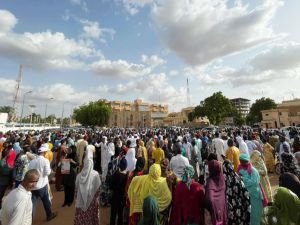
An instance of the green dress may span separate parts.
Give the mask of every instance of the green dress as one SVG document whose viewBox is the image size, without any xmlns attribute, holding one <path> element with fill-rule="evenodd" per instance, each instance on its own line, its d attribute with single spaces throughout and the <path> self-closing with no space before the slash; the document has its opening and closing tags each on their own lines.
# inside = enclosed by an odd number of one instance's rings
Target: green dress
<svg viewBox="0 0 300 225">
<path fill-rule="evenodd" d="M 274 196 L 274 204 L 271 206 L 265 208 L 264 213 L 262 219 L 262 225 L 289 225 L 293 224 L 297 225 L 300 224 L 300 201 L 296 194 L 295 194 L 288 189 L 283 187 L 278 187 L 277 192 Z"/>
</svg>

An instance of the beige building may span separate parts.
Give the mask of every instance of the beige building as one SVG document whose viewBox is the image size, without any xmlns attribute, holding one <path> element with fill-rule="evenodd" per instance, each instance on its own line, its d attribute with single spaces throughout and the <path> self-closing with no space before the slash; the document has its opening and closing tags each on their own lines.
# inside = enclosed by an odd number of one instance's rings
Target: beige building
<svg viewBox="0 0 300 225">
<path fill-rule="evenodd" d="M 262 119 L 261 123 L 262 127 L 267 128 L 278 128 L 286 126 L 294 126 L 298 124 L 300 124 L 300 99 L 293 99 L 295 100 L 284 101 L 280 104 L 278 104 L 276 109 L 265 110 L 261 111 L 262 115 Z"/>
<path fill-rule="evenodd" d="M 191 122 L 189 122 L 188 118 L 188 114 L 193 111 L 195 107 L 188 107 L 182 109 L 181 112 L 173 112 L 168 115 L 168 117 L 164 118 L 163 122 L 164 126 L 180 126 L 199 127 L 205 127 L 210 125 L 210 123 L 207 117 L 200 117 L 196 119 L 195 119 Z"/>
<path fill-rule="evenodd" d="M 230 99 L 230 101 L 232 104 L 237 110 L 237 111 L 241 113 L 241 114 L 244 118 L 249 114 L 250 108 L 250 100 L 242 98 L 233 98 L 235 99 Z"/>
<path fill-rule="evenodd" d="M 163 125 L 163 120 L 168 114 L 168 106 L 166 105 L 156 104 L 144 103 L 141 99 L 137 99 L 133 102 L 123 101 L 107 101 L 107 105 L 109 105 L 112 110 L 112 114 L 109 120 L 109 126 L 112 127 L 124 127 L 122 128 L 128 127 L 133 128 L 152 127 L 159 126 Z"/>
</svg>

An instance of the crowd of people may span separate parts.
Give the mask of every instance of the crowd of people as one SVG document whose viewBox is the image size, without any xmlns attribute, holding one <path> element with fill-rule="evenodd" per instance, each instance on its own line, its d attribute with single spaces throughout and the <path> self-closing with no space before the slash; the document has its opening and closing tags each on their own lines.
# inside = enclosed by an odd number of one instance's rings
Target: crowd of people
<svg viewBox="0 0 300 225">
<path fill-rule="evenodd" d="M 2 225 L 13 224 L 32 224 L 32 218 L 35 214 L 38 199 L 42 199 L 47 221 L 51 220 L 58 215 L 51 209 L 51 202 L 54 201 L 50 184 L 54 182 L 56 191 L 64 191 L 64 202 L 62 207 L 71 207 L 75 201 L 75 225 L 100 225 L 100 207 L 110 207 L 110 225 L 149 225 L 197 225 L 211 224 L 216 225 L 279 225 L 300 224 L 300 140 L 297 134 L 288 137 L 281 133 L 272 133 L 265 131 L 256 132 L 234 128 L 230 129 L 221 129 L 215 132 L 199 131 L 191 129 L 170 128 L 168 129 L 144 129 L 140 130 L 110 129 L 103 130 L 77 129 L 66 132 L 56 131 L 47 131 L 30 133 L 10 132 L 0 134 L 0 150 L 1 154 L 0 169 L 0 220 Z M 268 174 L 277 172 L 278 168 L 280 173 L 279 180 L 279 187 L 273 194 Z M 13 188 L 8 195 L 4 197 L 6 191 Z"/>
</svg>

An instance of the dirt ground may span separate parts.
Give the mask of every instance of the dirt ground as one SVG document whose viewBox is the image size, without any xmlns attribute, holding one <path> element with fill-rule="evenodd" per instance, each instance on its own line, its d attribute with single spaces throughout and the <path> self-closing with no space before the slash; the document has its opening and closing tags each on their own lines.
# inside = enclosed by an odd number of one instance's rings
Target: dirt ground
<svg viewBox="0 0 300 225">
<path fill-rule="evenodd" d="M 42 205 L 40 201 L 39 203 L 36 214 L 33 221 L 33 225 L 72 225 L 74 224 L 74 220 L 75 210 L 74 204 L 70 207 L 62 207 L 62 206 L 64 199 L 64 192 L 57 192 L 53 191 L 54 196 L 53 203 L 53 211 L 58 212 L 58 216 L 54 219 L 52 221 L 46 222 L 46 218 L 44 210 Z M 106 207 L 103 208 L 101 208 L 100 213 L 100 224 L 103 225 L 109 225 L 110 208 Z M 269 176 L 273 191 L 278 187 L 278 176 L 273 174 L 270 174 Z M 54 190 L 54 187 L 52 187 L 52 190 Z"/>
</svg>

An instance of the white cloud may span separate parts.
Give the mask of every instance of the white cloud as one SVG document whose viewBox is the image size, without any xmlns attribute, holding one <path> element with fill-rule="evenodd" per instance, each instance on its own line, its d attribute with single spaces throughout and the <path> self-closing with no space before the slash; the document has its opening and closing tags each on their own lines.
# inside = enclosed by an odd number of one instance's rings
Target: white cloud
<svg viewBox="0 0 300 225">
<path fill-rule="evenodd" d="M 3 32 L 4 34 L 11 31 L 17 23 L 18 21 L 16 17 L 10 12 L 6 10 L 0 10 L 0 37 Z"/>
<path fill-rule="evenodd" d="M 121 0 L 123 5 L 124 5 L 125 9 L 130 15 L 134 15 L 138 13 L 140 10 L 142 8 L 147 5 L 148 5 L 155 1 L 153 0 Z"/>
<path fill-rule="evenodd" d="M 53 32 L 49 30 L 42 32 L 33 33 L 27 32 L 20 34 L 13 31 L 15 25 L 16 25 L 17 20 L 10 12 L 1 13 L 6 16 L 2 17 L 0 16 L 1 31 L 0 38 L 0 56 L 14 60 L 18 63 L 23 64 L 28 67 L 41 70 L 44 69 L 85 69 L 85 64 L 82 59 L 88 59 L 92 57 L 101 57 L 102 55 L 100 51 L 93 48 L 87 42 L 74 40 L 66 37 L 63 33 L 57 32 Z"/>
<path fill-rule="evenodd" d="M 158 56 L 156 55 L 146 56 L 148 55 L 142 55 L 141 60 L 142 58 L 142 62 L 146 65 L 150 66 L 150 67 L 154 68 L 161 65 L 166 63 L 166 61 Z"/>
<path fill-rule="evenodd" d="M 180 73 L 176 70 L 171 70 L 169 73 L 169 75 L 173 77 L 174 76 L 180 75 L 178 74 Z"/>
<path fill-rule="evenodd" d="M 181 1 L 165 0 L 155 4 L 153 8 L 153 17 L 159 34 L 163 42 L 174 52 L 187 63 L 191 65 L 198 65 L 205 64 L 224 56 L 238 52 L 269 40 L 275 38 L 270 23 L 275 13 L 281 4 L 281 0 L 267 0 L 253 9 L 249 9 L 248 5 L 243 5 L 237 0 L 233 6 L 228 6 L 228 1 L 218 0 L 199 0 Z"/>
<path fill-rule="evenodd" d="M 98 22 L 91 21 L 85 20 L 80 20 L 80 21 L 83 25 L 83 29 L 84 33 L 81 36 L 81 37 L 89 39 L 93 39 L 97 40 L 97 39 L 104 43 L 106 43 L 106 40 L 105 38 L 108 34 L 112 40 L 115 34 L 116 33 L 114 29 L 106 28 L 101 28 Z"/>
<path fill-rule="evenodd" d="M 230 84 L 235 87 L 257 84 L 261 84 L 276 80 L 281 80 L 300 77 L 300 44 L 292 42 L 284 42 L 282 43 L 276 43 L 272 45 L 266 50 L 260 52 L 253 57 L 246 61 L 245 65 L 238 69 L 221 65 L 215 67 L 213 64 L 207 67 L 202 67 L 199 69 L 196 67 L 188 68 L 184 71 L 190 75 L 198 77 L 201 84 L 208 85 Z"/>
<path fill-rule="evenodd" d="M 102 76 L 110 76 L 122 78 L 135 77 L 141 76 L 147 74 L 151 71 L 150 68 L 146 68 L 143 64 L 133 64 L 126 62 L 128 61 L 120 60 L 115 61 L 105 60 L 100 60 L 100 61 L 92 63 L 91 68 L 98 74 Z"/>
</svg>

